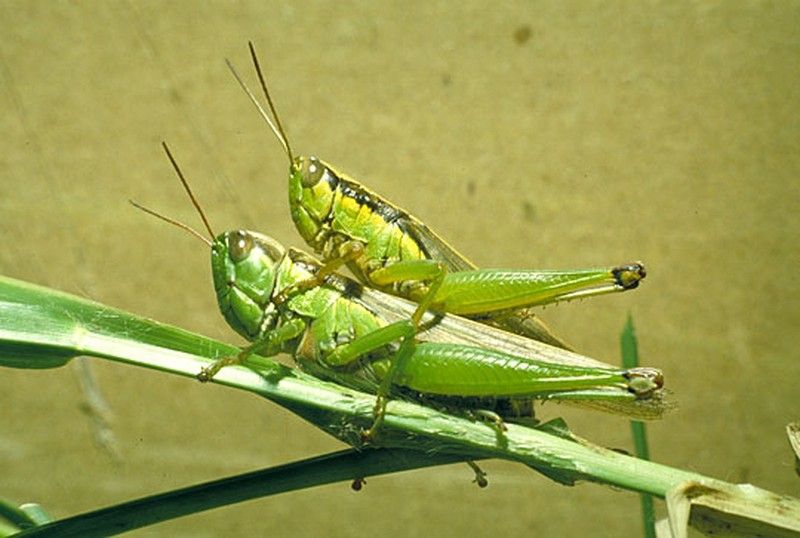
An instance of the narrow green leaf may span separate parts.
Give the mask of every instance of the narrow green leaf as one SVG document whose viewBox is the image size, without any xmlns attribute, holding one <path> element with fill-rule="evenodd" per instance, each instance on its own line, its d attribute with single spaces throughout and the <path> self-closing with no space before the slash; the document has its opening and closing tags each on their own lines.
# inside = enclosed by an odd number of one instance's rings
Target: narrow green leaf
<svg viewBox="0 0 800 538">
<path fill-rule="evenodd" d="M 0 517 L 19 528 L 24 528 L 33 526 L 37 524 L 36 520 L 19 507 L 16 504 L 4 499 L 0 499 Z"/>
<path fill-rule="evenodd" d="M 639 366 L 638 347 L 632 316 L 629 314 L 621 335 L 621 343 L 622 363 L 625 368 L 634 368 Z M 647 538 L 656 538 L 653 499 L 651 495 L 643 493 L 639 495 L 643 525 L 643 535 Z M 630 426 L 635 448 L 635 453 L 638 458 L 649 461 L 649 451 L 646 432 L 646 426 L 642 421 L 630 420 Z"/>
<path fill-rule="evenodd" d="M 229 345 L 60 292 L 0 276 L 0 344 L 7 350 L 17 349 L 24 357 L 16 363 L 6 354 L 4 365 L 22 364 L 28 367 L 39 357 L 43 364 L 55 364 L 54 356 L 89 355 L 193 378 L 209 360 L 236 353 L 239 349 Z M 709 489 L 730 486 L 724 483 L 698 474 L 637 459 L 602 448 L 583 440 L 579 442 L 523 425 L 511 424 L 501 433 L 491 426 L 407 401 L 394 400 L 389 403 L 379 442 L 379 447 L 414 451 L 423 456 L 431 454 L 471 460 L 495 457 L 516 461 L 535 468 L 565 483 L 588 480 L 661 496 L 683 483 L 698 483 Z M 375 397 L 320 380 L 266 358 L 256 358 L 245 367 L 227 367 L 215 376 L 213 382 L 256 393 L 284 406 L 346 442 L 360 445 L 359 430 L 372 424 Z M 800 529 L 800 501 L 786 497 L 778 498 L 757 492 L 734 499 L 740 512 L 758 518 L 774 520 L 784 528 Z M 425 466 L 423 457 L 406 468 Z M 780 503 L 780 517 L 774 517 L 776 501 Z"/>
<path fill-rule="evenodd" d="M 19 507 L 30 519 L 33 522 L 37 525 L 43 525 L 52 521 L 52 518 L 42 506 L 37 503 L 25 503 Z"/>
<path fill-rule="evenodd" d="M 68 518 L 27 530 L 17 536 L 24 537 L 79 537 L 83 538 L 109 536 L 165 521 L 248 500 L 326 484 L 412 469 L 458 462 L 461 457 L 444 454 L 426 454 L 416 451 L 397 449 L 369 449 L 362 451 L 346 450 L 270 468 L 213 481 L 135 500 Z"/>
</svg>

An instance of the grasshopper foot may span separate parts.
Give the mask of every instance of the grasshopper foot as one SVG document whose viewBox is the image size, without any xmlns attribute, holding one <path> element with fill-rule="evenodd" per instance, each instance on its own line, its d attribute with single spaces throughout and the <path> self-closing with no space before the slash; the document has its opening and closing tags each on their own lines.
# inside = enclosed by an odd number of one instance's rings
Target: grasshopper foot
<svg viewBox="0 0 800 538">
<path fill-rule="evenodd" d="M 200 372 L 196 376 L 197 380 L 202 383 L 206 383 L 211 381 L 220 368 L 215 368 L 216 362 L 210 366 L 202 368 Z"/>
<path fill-rule="evenodd" d="M 362 442 L 367 443 L 374 443 L 378 435 L 380 427 L 385 417 L 387 401 L 386 397 L 379 395 L 376 400 L 376 403 L 373 411 L 374 419 L 372 426 L 368 429 L 362 432 L 361 435 Z"/>
<path fill-rule="evenodd" d="M 238 356 L 234 357 L 227 357 L 216 360 L 208 366 L 205 367 L 195 376 L 200 382 L 205 383 L 211 381 L 213 378 L 223 367 L 236 364 L 241 364 L 242 358 Z"/>
<path fill-rule="evenodd" d="M 479 486 L 477 487 L 484 488 L 488 486 L 488 481 L 486 477 L 486 473 L 472 460 L 467 460 L 466 463 L 468 464 L 475 474 L 475 478 L 471 481 Z"/>
<path fill-rule="evenodd" d="M 647 275 L 644 265 L 640 262 L 636 262 L 614 268 L 612 272 L 617 285 L 624 290 L 635 289 L 639 284 Z"/>
<path fill-rule="evenodd" d="M 507 427 L 501 416 L 493 411 L 482 409 L 478 409 L 473 411 L 475 418 L 483 421 L 492 426 L 498 434 L 502 434 L 507 431 Z"/>
<path fill-rule="evenodd" d="M 662 372 L 656 368 L 646 367 L 637 367 L 626 370 L 625 375 L 629 382 L 628 390 L 639 398 L 644 399 L 651 397 L 654 392 L 662 388 L 664 384 L 664 377 Z"/>
</svg>

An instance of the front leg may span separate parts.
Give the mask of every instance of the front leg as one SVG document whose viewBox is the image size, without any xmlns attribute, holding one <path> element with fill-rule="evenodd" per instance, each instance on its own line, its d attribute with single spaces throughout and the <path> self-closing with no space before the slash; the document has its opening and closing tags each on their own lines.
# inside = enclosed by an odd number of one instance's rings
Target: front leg
<svg viewBox="0 0 800 538">
<path fill-rule="evenodd" d="M 275 355 L 281 351 L 284 344 L 302 334 L 306 327 L 306 323 L 300 319 L 294 319 L 263 335 L 236 355 L 231 357 L 224 357 L 216 360 L 210 365 L 202 369 L 196 376 L 200 382 L 210 382 L 217 372 L 226 366 L 242 364 L 250 355 L 257 354 L 268 357 Z"/>
<path fill-rule="evenodd" d="M 280 291 L 273 299 L 274 304 L 281 304 L 295 294 L 304 292 L 317 287 L 323 284 L 326 277 L 333 273 L 342 266 L 362 256 L 365 248 L 362 242 L 351 240 L 341 245 L 338 256 L 330 259 L 323 264 L 312 277 L 297 282 Z"/>
</svg>

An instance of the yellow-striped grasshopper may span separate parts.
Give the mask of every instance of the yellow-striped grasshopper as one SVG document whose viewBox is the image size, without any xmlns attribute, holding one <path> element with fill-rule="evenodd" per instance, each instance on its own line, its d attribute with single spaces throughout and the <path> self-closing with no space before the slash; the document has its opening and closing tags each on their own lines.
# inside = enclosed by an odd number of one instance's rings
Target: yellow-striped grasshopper
<svg viewBox="0 0 800 538">
<path fill-rule="evenodd" d="M 230 69 L 282 145 L 289 159 L 289 197 L 291 216 L 301 236 L 323 259 L 324 265 L 311 281 L 297 283 L 299 287 L 314 287 L 344 263 L 362 283 L 385 292 L 410 299 L 420 304 L 412 319 L 417 323 L 425 310 L 455 313 L 557 346 L 567 348 L 534 314 L 531 307 L 635 288 L 645 276 L 644 266 L 638 262 L 608 268 L 568 271 L 550 271 L 479 269 L 418 219 L 315 157 L 295 156 L 276 112 L 254 49 L 250 42 L 250 53 L 271 114 L 266 112 L 229 62 Z"/>
</svg>

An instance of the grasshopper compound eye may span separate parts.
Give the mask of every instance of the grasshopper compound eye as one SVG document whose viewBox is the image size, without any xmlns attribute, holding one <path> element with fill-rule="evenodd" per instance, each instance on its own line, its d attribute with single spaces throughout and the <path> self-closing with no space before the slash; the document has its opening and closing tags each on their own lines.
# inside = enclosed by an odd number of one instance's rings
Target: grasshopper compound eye
<svg viewBox="0 0 800 538">
<path fill-rule="evenodd" d="M 247 258 L 252 250 L 254 245 L 253 237 L 245 231 L 237 231 L 231 233 L 228 237 L 228 249 L 231 260 L 235 262 L 239 262 Z"/>
<path fill-rule="evenodd" d="M 304 187 L 313 187 L 321 180 L 325 172 L 325 165 L 312 155 L 311 157 L 303 160 L 301 171 L 302 173 L 301 182 Z"/>
</svg>

